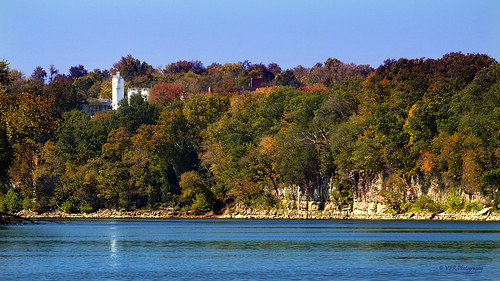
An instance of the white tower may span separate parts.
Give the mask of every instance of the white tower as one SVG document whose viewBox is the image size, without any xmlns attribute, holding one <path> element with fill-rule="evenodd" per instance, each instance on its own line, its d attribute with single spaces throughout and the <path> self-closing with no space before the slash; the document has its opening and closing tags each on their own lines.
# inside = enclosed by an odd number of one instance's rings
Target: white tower
<svg viewBox="0 0 500 281">
<path fill-rule="evenodd" d="M 116 111 L 119 107 L 118 103 L 124 98 L 124 81 L 123 77 L 120 76 L 120 72 L 117 72 L 116 75 L 113 75 L 112 80 L 112 109 Z"/>
</svg>

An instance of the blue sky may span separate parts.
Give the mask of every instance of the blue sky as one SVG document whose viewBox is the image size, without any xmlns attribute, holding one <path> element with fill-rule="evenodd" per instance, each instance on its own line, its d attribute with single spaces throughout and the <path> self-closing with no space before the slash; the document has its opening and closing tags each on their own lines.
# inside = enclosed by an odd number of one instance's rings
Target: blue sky
<svg viewBox="0 0 500 281">
<path fill-rule="evenodd" d="M 255 0 L 249 1 L 209 0 L 151 0 L 137 1 L 119 0 L 55 1 L 0 0 L 0 58 L 9 61 L 11 68 L 16 68 L 29 76 L 35 67 L 40 65 L 46 69 L 53 63 L 62 73 L 67 73 L 70 66 L 81 64 L 90 71 L 95 68 L 108 69 L 123 56 L 129 54 L 156 67 L 182 60 L 200 60 L 206 66 L 214 62 L 222 63 L 248 60 L 253 63 L 265 63 L 276 62 L 284 69 L 301 65 L 309 67 L 330 57 L 337 58 L 346 63 L 367 64 L 377 67 L 387 58 L 439 58 L 448 52 L 485 53 L 500 61 L 500 0 L 425 0 L 333 1 Z"/>
</svg>

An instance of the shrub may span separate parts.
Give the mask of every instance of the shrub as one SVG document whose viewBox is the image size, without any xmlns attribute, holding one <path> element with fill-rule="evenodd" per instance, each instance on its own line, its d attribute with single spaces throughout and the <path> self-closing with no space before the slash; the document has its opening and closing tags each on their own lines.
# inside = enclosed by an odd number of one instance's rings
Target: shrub
<svg viewBox="0 0 500 281">
<path fill-rule="evenodd" d="M 22 206 L 23 210 L 31 210 L 31 209 L 35 204 L 35 202 L 30 198 L 29 197 L 25 197 L 22 202 Z"/>
<path fill-rule="evenodd" d="M 121 210 L 122 209 L 129 211 L 135 209 L 135 206 L 133 202 L 132 201 L 125 198 L 121 196 L 120 197 L 118 201 L 118 206 Z"/>
<path fill-rule="evenodd" d="M 4 196 L 1 196 L 0 194 L 0 212 L 7 212 L 7 205 L 6 207 Z"/>
<path fill-rule="evenodd" d="M 43 213 L 44 211 L 44 210 L 41 204 L 37 202 L 38 203 L 35 203 L 31 209 L 33 212 L 38 213 Z"/>
<path fill-rule="evenodd" d="M 206 212 L 211 211 L 215 203 L 215 201 L 212 194 L 208 192 L 202 192 L 204 193 L 199 193 L 197 194 L 193 203 L 192 206 L 193 209 L 198 209 L 203 212 Z"/>
<path fill-rule="evenodd" d="M 94 208 L 91 206 L 87 204 L 81 204 L 79 207 L 80 212 L 85 213 L 90 213 L 94 211 Z"/>
<path fill-rule="evenodd" d="M 22 200 L 18 197 L 17 193 L 10 189 L 4 197 L 5 210 L 8 212 L 13 213 L 19 212 L 22 208 Z"/>
<path fill-rule="evenodd" d="M 240 201 L 247 207 L 253 207 L 251 206 L 255 205 L 253 201 L 254 200 L 252 200 L 249 198 L 244 198 Z"/>
<path fill-rule="evenodd" d="M 383 195 L 385 203 L 388 207 L 388 210 L 392 212 L 399 213 L 404 212 L 405 203 L 405 199 L 406 185 L 402 178 L 395 174 L 392 174 L 384 181 L 385 191 L 382 192 L 382 197 Z"/>
<path fill-rule="evenodd" d="M 333 189 L 330 194 L 330 198 L 331 200 L 337 207 L 339 211 L 343 210 L 344 207 L 348 207 L 352 210 L 353 202 L 353 198 L 351 189 L 348 183 L 338 180 L 336 184 L 337 188 Z"/>
<path fill-rule="evenodd" d="M 499 211 L 500 209 L 500 203 L 496 202 L 498 201 L 493 200 L 490 202 L 490 206 L 491 206 L 493 211 Z"/>
<path fill-rule="evenodd" d="M 447 211 L 453 212 L 457 212 L 461 210 L 463 207 L 463 203 L 459 196 L 454 188 L 451 188 L 449 192 L 447 198 Z"/>
<path fill-rule="evenodd" d="M 476 201 L 474 202 L 469 202 L 465 203 L 465 207 L 464 205 L 465 210 L 469 212 L 474 211 L 479 211 L 484 208 L 484 205 Z"/>
<path fill-rule="evenodd" d="M 61 204 L 61 209 L 66 213 L 77 213 L 78 211 L 78 206 L 75 201 L 71 198 Z"/>
<path fill-rule="evenodd" d="M 47 212 L 57 208 L 57 203 L 55 198 L 41 197 L 41 198 L 37 200 L 33 208 L 36 208 L 36 211 L 40 213 L 41 212 Z"/>
<path fill-rule="evenodd" d="M 404 208 L 404 209 L 408 211 L 419 212 L 426 212 L 437 213 L 441 212 L 445 210 L 445 206 L 439 202 L 434 201 L 430 196 L 423 196 L 414 201 L 405 203 Z"/>
</svg>

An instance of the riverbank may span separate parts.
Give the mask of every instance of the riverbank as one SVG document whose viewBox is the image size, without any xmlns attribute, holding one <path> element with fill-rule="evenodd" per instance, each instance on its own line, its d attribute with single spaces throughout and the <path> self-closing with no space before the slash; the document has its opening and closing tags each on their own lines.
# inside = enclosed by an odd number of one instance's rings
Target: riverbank
<svg viewBox="0 0 500 281">
<path fill-rule="evenodd" d="M 133 218 L 156 218 L 160 219 L 171 218 L 204 218 L 227 219 L 308 219 L 331 220 L 429 220 L 452 221 L 500 221 L 500 213 L 491 212 L 491 208 L 486 208 L 478 212 L 440 213 L 415 213 L 401 214 L 356 212 L 322 211 L 288 210 L 269 210 L 249 209 L 237 212 L 233 210 L 227 210 L 222 214 L 217 214 L 209 213 L 205 214 L 183 213 L 166 210 L 145 211 L 141 210 L 135 211 L 125 211 L 106 209 L 91 213 L 83 213 L 69 214 L 59 211 L 38 214 L 30 211 L 22 211 L 16 214 L 25 218 L 40 220 L 48 219 L 52 220 L 57 219 L 110 219 L 114 218 L 118 219 Z"/>
</svg>

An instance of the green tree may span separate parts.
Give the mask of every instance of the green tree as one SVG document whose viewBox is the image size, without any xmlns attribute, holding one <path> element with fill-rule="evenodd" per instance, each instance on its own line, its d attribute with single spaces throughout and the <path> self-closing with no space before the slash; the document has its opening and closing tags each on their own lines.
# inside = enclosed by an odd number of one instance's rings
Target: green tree
<svg viewBox="0 0 500 281">
<path fill-rule="evenodd" d="M 82 111 L 76 110 L 63 113 L 63 121 L 56 132 L 57 144 L 68 160 L 83 163 L 90 159 L 90 158 L 97 157 L 101 154 L 102 145 L 107 141 L 108 135 L 111 130 L 111 122 L 109 114 L 96 114 L 92 119 Z"/>
<path fill-rule="evenodd" d="M 142 87 L 148 87 L 151 82 L 151 75 L 154 71 L 153 67 L 148 64 L 137 59 L 133 57 L 130 54 L 125 57 L 122 57 L 120 61 L 114 64 L 111 72 L 115 73 L 119 71 L 126 81 L 131 81 L 131 86 Z"/>
<path fill-rule="evenodd" d="M 68 77 L 64 76 L 60 76 L 54 80 L 43 89 L 43 94 L 48 97 L 53 97 L 55 106 L 60 112 L 58 116 L 59 117 L 61 116 L 62 112 L 67 111 L 74 109 L 80 109 L 85 101 L 83 94 L 77 92 L 73 86 L 73 81 Z"/>
<path fill-rule="evenodd" d="M 128 183 L 130 178 L 128 163 L 120 161 L 102 161 L 102 163 L 97 178 L 98 185 L 97 186 L 98 192 L 97 196 L 102 199 L 103 199 L 108 208 L 117 208 L 132 209 L 134 208 L 133 195 L 133 189 L 131 189 Z"/>
<path fill-rule="evenodd" d="M 491 170 L 484 173 L 481 179 L 481 186 L 482 190 L 485 194 L 489 195 L 496 205 L 494 207 L 498 209 L 499 205 L 500 205 L 498 199 L 499 199 L 500 181 L 500 169 L 494 169 L 496 170 Z"/>
<path fill-rule="evenodd" d="M 77 65 L 79 66 L 74 66 L 70 67 L 69 72 L 69 77 L 72 79 L 76 79 L 81 77 L 87 74 L 87 70 L 85 69 L 83 65 Z"/>
<path fill-rule="evenodd" d="M 177 179 L 171 166 L 166 166 L 162 155 L 157 154 L 154 148 L 155 144 L 152 139 L 157 127 L 156 125 L 142 125 L 137 132 L 132 138 L 132 145 L 131 153 L 125 155 L 125 160 L 131 164 L 130 170 L 132 183 L 147 200 L 145 203 L 151 207 L 158 204 L 163 203 L 169 204 L 175 201 L 175 192 L 179 192 L 175 184 Z"/>
<path fill-rule="evenodd" d="M 66 164 L 61 152 L 54 142 L 48 141 L 43 146 L 38 156 L 35 157 L 36 161 L 32 171 L 35 190 L 34 196 L 36 200 L 40 202 L 44 199 L 57 199 L 61 201 L 65 199 L 65 194 L 62 186 L 61 179 L 62 176 L 65 172 Z"/>
<path fill-rule="evenodd" d="M 214 196 L 208 186 L 204 182 L 198 172 L 194 171 L 184 172 L 181 176 L 179 184 L 182 190 L 181 199 L 184 203 L 191 206 L 191 208 L 198 209 L 203 212 L 207 212 L 213 209 L 215 202 Z"/>
<path fill-rule="evenodd" d="M 8 85 L 10 81 L 9 76 L 9 64 L 6 60 L 0 59 L 0 85 L 6 86 Z"/>
<path fill-rule="evenodd" d="M 9 176 L 8 171 L 13 159 L 12 148 L 9 142 L 6 128 L 0 116 L 0 195 L 5 194 L 7 188 L 7 184 L 9 181 Z"/>
<path fill-rule="evenodd" d="M 384 198 L 385 203 L 389 206 L 390 210 L 396 213 L 400 213 L 405 211 L 404 207 L 406 200 L 406 184 L 402 178 L 395 174 L 391 174 L 388 178 L 384 180 L 382 195 Z"/>
<path fill-rule="evenodd" d="M 292 128 L 281 131 L 277 138 L 276 145 L 279 149 L 276 161 L 276 170 L 277 174 L 284 183 L 289 184 L 296 184 L 305 185 L 310 188 L 312 183 L 317 183 L 319 172 L 319 156 L 317 151 L 312 142 L 305 140 L 302 136 L 302 131 L 298 128 Z"/>
<path fill-rule="evenodd" d="M 102 153 L 98 163 L 103 163 L 99 170 L 98 183 L 99 197 L 105 199 L 108 205 L 117 208 L 133 209 L 137 207 L 139 193 L 137 189 L 134 185 L 130 173 L 130 163 L 126 161 L 125 156 L 129 151 L 132 145 L 131 135 L 122 127 L 111 131 L 108 136 L 107 142 L 102 147 Z"/>
<path fill-rule="evenodd" d="M 87 99 L 90 95 L 90 90 L 92 87 L 97 81 L 96 77 L 93 73 L 89 73 L 79 77 L 73 78 L 73 82 L 72 84 L 76 91 L 79 95 Z"/>
<path fill-rule="evenodd" d="M 149 142 L 151 154 L 157 155 L 163 170 L 170 186 L 169 192 L 176 194 L 180 194 L 179 183 L 180 176 L 185 172 L 195 169 L 199 162 L 196 148 L 198 139 L 190 126 L 181 110 L 178 108 L 171 110 L 164 110 L 160 116 L 158 123 L 154 128 L 154 132 L 151 136 L 151 140 Z"/>
<path fill-rule="evenodd" d="M 102 154 L 101 156 L 105 159 L 112 161 L 121 161 L 125 154 L 129 151 L 132 144 L 131 137 L 129 133 L 123 127 L 119 127 L 121 128 L 111 130 L 111 132 L 109 133 L 107 142 L 102 146 Z"/>
<path fill-rule="evenodd" d="M 47 76 L 47 72 L 40 66 L 37 66 L 34 70 L 31 76 L 31 78 L 32 78 L 41 82 L 44 83 Z"/>
<path fill-rule="evenodd" d="M 16 97 L 11 96 L 8 94 L 0 92 L 0 96 L 2 113 L 1 117 L 5 125 L 10 144 L 18 143 L 26 138 L 30 138 L 38 140 L 46 139 L 47 137 L 52 135 L 56 128 L 58 120 L 54 113 L 53 107 L 54 103 L 54 99 L 50 97 L 38 96 L 27 93 L 23 93 Z"/>
<path fill-rule="evenodd" d="M 0 200 L 3 199 L 3 203 L 5 204 L 5 210 L 0 210 L 2 211 L 6 211 L 10 213 L 15 213 L 21 210 L 22 208 L 22 201 L 18 194 L 11 189 L 9 189 L 5 196 L 2 199 L 0 196 Z"/>
<path fill-rule="evenodd" d="M 280 86 L 287 86 L 298 87 L 300 84 L 297 80 L 293 71 L 291 70 L 287 70 L 282 73 L 278 74 L 275 79 L 276 79 L 276 84 Z"/>
<path fill-rule="evenodd" d="M 196 131 L 200 132 L 208 127 L 208 125 L 215 122 L 226 112 L 229 107 L 229 98 L 216 94 L 201 94 L 193 97 L 186 102 L 182 110 L 187 120 L 190 124 L 196 128 Z"/>
<path fill-rule="evenodd" d="M 159 115 L 157 108 L 143 99 L 141 95 L 133 95 L 130 99 L 130 103 L 125 104 L 117 111 L 112 113 L 111 118 L 111 123 L 114 128 L 123 127 L 130 133 L 135 133 L 138 128 L 143 124 L 151 125 L 156 123 L 158 119 Z"/>
</svg>

